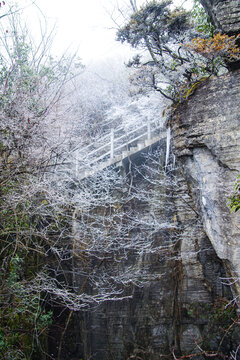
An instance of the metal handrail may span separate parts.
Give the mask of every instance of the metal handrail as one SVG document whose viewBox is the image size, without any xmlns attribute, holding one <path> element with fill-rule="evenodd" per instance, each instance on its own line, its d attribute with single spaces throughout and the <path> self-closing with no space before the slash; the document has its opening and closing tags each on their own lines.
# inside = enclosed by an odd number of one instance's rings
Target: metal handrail
<svg viewBox="0 0 240 360">
<path fill-rule="evenodd" d="M 133 139 L 131 139 L 131 142 L 128 142 L 121 145 L 116 148 L 113 149 L 116 151 L 122 148 L 127 145 L 131 145 L 131 143 L 132 143 L 137 140 L 138 140 L 143 137 L 147 135 L 147 132 L 144 133 Z"/>
<path fill-rule="evenodd" d="M 129 132 L 127 133 L 129 134 L 125 134 L 117 138 L 114 138 L 114 142 L 118 141 L 134 133 L 135 132 L 139 131 L 143 128 L 148 126 L 148 122 L 147 124 L 143 124 L 143 125 Z M 94 141 L 94 143 L 89 144 L 86 146 L 80 149 L 81 152 L 83 152 L 90 147 L 100 140 L 102 141 L 106 138 L 109 138 L 110 134 L 109 133 L 99 138 Z M 90 155 L 99 150 L 100 150 L 110 144 L 110 142 L 107 143 L 98 148 L 92 151 L 87 155 Z M 118 128 L 117 128 L 115 132 L 120 132 L 118 131 L 124 130 L 124 127 L 122 126 Z M 149 123 L 154 125 L 154 121 L 153 121 Z M 77 150 L 78 149 L 75 149 L 71 151 L 73 152 Z M 155 129 L 159 127 L 157 126 L 156 126 Z"/>
<path fill-rule="evenodd" d="M 100 140 L 102 141 L 104 139 L 109 137 L 109 134 L 108 134 L 104 135 L 104 136 L 97 139 L 96 139 L 94 143 L 91 143 L 81 148 L 81 151 L 85 151 L 84 150 L 89 148 L 90 147 L 95 143 Z M 77 147 L 72 150 L 71 151 L 72 153 L 78 150 L 78 147 Z"/>
<path fill-rule="evenodd" d="M 92 160 L 92 161 L 88 164 L 91 165 L 97 162 L 105 157 L 110 154 L 110 151 L 109 151 L 105 153 L 104 154 L 97 158 Z"/>
<path fill-rule="evenodd" d="M 118 138 L 115 138 L 114 141 L 118 141 L 125 137 L 129 136 L 129 135 L 134 133 L 147 126 L 147 124 L 145 124 L 140 127 L 136 129 L 131 131 L 132 132 L 127 132 L 129 133 L 125 134 Z"/>
<path fill-rule="evenodd" d="M 88 156 L 89 156 L 103 149 L 112 143 L 110 142 L 112 141 L 108 142 L 107 144 L 103 145 L 100 147 L 94 150 L 89 153 L 88 152 Z"/>
<path fill-rule="evenodd" d="M 96 143 L 99 139 L 92 143 L 79 150 L 80 150 L 75 158 L 76 162 L 76 172 L 85 168 L 86 169 L 96 163 L 104 159 L 114 161 L 114 157 L 115 158 L 119 157 L 119 150 L 120 150 L 127 146 L 130 146 L 138 140 L 142 138 L 146 138 L 146 140 L 151 140 L 155 131 L 162 128 L 162 126 L 156 125 L 154 121 L 149 121 L 145 124 L 144 124 L 137 128 L 132 130 L 126 134 L 126 133 L 114 139 L 114 133 L 124 130 L 124 127 L 119 127 L 114 132 L 113 128 L 110 133 L 104 136 L 100 140 L 102 141 L 110 137 L 110 141 L 86 154 L 87 156 L 86 160 L 88 164 L 80 166 L 79 162 L 78 157 L 82 155 L 85 155 L 84 152 Z M 132 135 L 140 132 L 143 128 L 147 128 L 147 131 L 142 132 L 140 135 L 131 138 Z M 108 147 L 110 149 L 101 155 L 96 157 L 96 153 L 97 154 Z M 124 143 L 117 146 L 117 144 L 124 139 Z M 118 152 L 118 155 L 115 153 Z M 91 157 L 92 159 L 88 158 Z"/>
</svg>

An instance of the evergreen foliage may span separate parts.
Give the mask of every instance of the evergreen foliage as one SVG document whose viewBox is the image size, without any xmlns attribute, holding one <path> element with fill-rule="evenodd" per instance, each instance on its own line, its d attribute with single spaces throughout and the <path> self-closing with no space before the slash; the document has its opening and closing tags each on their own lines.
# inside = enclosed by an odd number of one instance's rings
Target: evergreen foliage
<svg viewBox="0 0 240 360">
<path fill-rule="evenodd" d="M 137 67 L 136 76 L 136 83 L 145 83 L 146 87 L 152 88 L 160 93 L 167 98 L 177 103 L 183 101 L 188 90 L 202 79 L 217 75 L 226 70 L 226 61 L 237 60 L 240 58 L 239 50 L 237 44 L 238 37 L 229 37 L 226 35 L 214 34 L 214 30 L 204 10 L 197 0 L 196 0 L 192 11 L 188 12 L 181 8 L 171 9 L 172 1 L 154 1 L 148 2 L 138 11 L 132 14 L 129 21 L 117 31 L 117 40 L 129 43 L 132 47 L 146 50 L 144 57 L 136 56 L 127 65 Z"/>
</svg>

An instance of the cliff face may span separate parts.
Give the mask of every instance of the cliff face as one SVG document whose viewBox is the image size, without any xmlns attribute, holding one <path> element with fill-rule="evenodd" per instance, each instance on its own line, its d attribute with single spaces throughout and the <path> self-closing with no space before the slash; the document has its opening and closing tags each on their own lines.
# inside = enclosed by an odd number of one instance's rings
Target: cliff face
<svg viewBox="0 0 240 360">
<path fill-rule="evenodd" d="M 229 356 L 237 347 L 240 341 L 237 327 L 232 325 L 237 316 L 233 306 L 227 306 L 235 295 L 230 293 L 234 288 L 223 284 L 228 276 L 239 276 L 239 214 L 230 214 L 226 202 L 240 168 L 240 147 L 239 120 L 240 106 L 238 102 L 240 71 L 218 79 L 214 79 L 199 87 L 189 100 L 178 108 L 171 122 L 173 148 L 179 168 L 166 174 L 158 169 L 160 157 L 160 168 L 164 168 L 165 146 L 164 141 L 148 158 L 138 159 L 138 163 L 132 163 L 129 178 L 132 188 L 143 189 L 149 196 L 150 201 L 142 200 L 134 201 L 129 209 L 132 216 L 142 223 L 149 224 L 154 219 L 155 250 L 148 253 L 143 252 L 142 260 L 137 263 L 133 254 L 120 264 L 123 273 L 128 271 L 129 266 L 135 267 L 139 273 L 139 280 L 146 279 L 140 287 L 132 285 L 125 292 L 133 297 L 119 302 L 110 301 L 87 312 L 75 313 L 67 331 L 61 359 L 125 360 L 130 359 L 153 360 L 172 359 L 173 348 L 177 357 L 199 353 L 198 345 L 206 352 L 214 351 L 220 356 Z M 129 241 L 134 241 L 138 228 L 132 228 L 129 234 Z M 147 169 L 151 168 L 150 177 L 141 166 L 145 163 Z M 52 344 L 51 354 L 58 349 Z M 81 289 L 81 278 L 77 284 Z M 150 236 L 146 235 L 146 244 Z M 225 331 L 230 327 L 231 331 Z"/>
<path fill-rule="evenodd" d="M 226 205 L 237 175 L 239 174 L 240 167 L 239 142 L 240 132 L 239 128 L 240 124 L 239 111 L 240 71 L 238 70 L 219 78 L 213 79 L 199 88 L 193 96 L 177 112 L 172 123 L 174 138 L 174 145 L 175 151 L 192 192 L 195 205 L 199 210 L 203 219 L 204 228 L 219 257 L 224 260 L 232 276 L 240 277 L 239 215 L 230 214 Z M 202 4 L 208 13 L 216 29 L 222 32 L 230 34 L 238 34 L 240 30 L 240 0 L 201 0 Z"/>
<path fill-rule="evenodd" d="M 227 204 L 228 198 L 231 192 L 240 169 L 240 120 L 239 116 L 240 110 L 239 96 L 240 88 L 240 70 L 220 78 L 213 79 L 202 85 L 191 98 L 178 109 L 172 123 L 174 151 L 191 190 L 193 201 L 203 220 L 204 229 L 220 259 L 224 260 L 232 275 L 240 278 L 240 248 L 239 244 L 240 232 L 239 214 L 230 214 Z"/>
<path fill-rule="evenodd" d="M 240 25 L 240 4 L 239 0 L 200 0 L 200 1 L 209 15 L 217 31 L 223 32 L 229 34 L 235 34 L 239 33 Z"/>
<path fill-rule="evenodd" d="M 214 351 L 227 355 L 238 346 L 238 336 L 235 327 L 225 335 L 225 329 L 229 327 L 236 315 L 234 308 L 230 306 L 226 312 L 225 307 L 232 297 L 230 287 L 224 285 L 221 279 L 227 277 L 224 263 L 214 249 L 204 228 L 202 213 L 198 201 L 200 191 L 197 177 L 193 178 L 188 166 L 167 173 L 163 171 L 165 159 L 165 141 L 162 141 L 157 149 L 146 157 L 138 158 L 138 163 L 132 163 L 129 174 L 129 163 L 124 164 L 133 188 L 141 189 L 149 195 L 149 200 L 139 199 L 128 205 L 132 216 L 142 223 L 149 224 L 154 220 L 154 235 L 146 234 L 146 244 L 150 236 L 154 236 L 154 251 L 144 251 L 141 260 L 137 264 L 134 254 L 129 254 L 125 261 L 120 263 L 123 273 L 128 271 L 129 266 L 135 267 L 139 274 L 140 286 L 134 285 L 127 287 L 126 292 L 131 298 L 119 302 L 110 301 L 87 312 L 75 313 L 66 335 L 62 359 L 128 360 L 135 359 L 147 360 L 172 359 L 173 348 L 176 356 L 199 353 L 196 343 L 206 351 Z M 129 241 L 133 241 L 138 231 L 137 226 L 129 232 Z M 213 175 L 215 168 L 208 168 L 208 172 Z M 179 150 L 179 161 L 183 160 Z M 183 158 L 193 156 L 191 152 Z M 78 286 L 81 287 L 81 282 L 78 278 Z"/>
<path fill-rule="evenodd" d="M 240 171 L 240 119 L 239 115 L 240 109 L 239 95 L 240 89 L 240 71 L 237 70 L 219 78 L 212 79 L 202 84 L 190 98 L 177 109 L 171 121 L 171 126 L 173 137 L 173 151 L 178 160 L 179 167 L 188 189 L 194 207 L 202 220 L 202 228 L 223 267 L 226 275 L 218 274 L 215 285 L 224 282 L 224 276 L 238 280 L 231 289 L 235 294 L 240 295 L 239 281 L 240 277 L 240 221 L 239 214 L 230 214 L 227 203 L 237 177 Z M 240 33 L 240 1 L 203 0 L 201 1 L 218 31 L 230 34 Z M 204 268 L 209 270 L 212 275 L 216 272 L 216 267 L 207 253 L 203 256 L 207 263 L 203 264 L 204 284 L 208 282 Z M 185 262 L 183 257 L 183 265 L 186 270 L 184 282 L 188 284 L 191 272 L 191 262 Z M 181 249 L 189 249 L 189 243 L 183 238 Z M 191 296 L 187 298 L 187 302 L 191 302 Z"/>
</svg>

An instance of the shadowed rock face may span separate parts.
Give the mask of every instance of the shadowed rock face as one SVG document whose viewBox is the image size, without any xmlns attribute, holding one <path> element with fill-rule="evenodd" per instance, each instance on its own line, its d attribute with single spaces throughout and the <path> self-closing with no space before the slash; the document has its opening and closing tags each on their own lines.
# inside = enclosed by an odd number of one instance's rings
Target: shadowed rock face
<svg viewBox="0 0 240 360">
<path fill-rule="evenodd" d="M 133 298 L 117 302 L 109 301 L 87 312 L 75 313 L 65 338 L 61 360 L 83 359 L 104 360 L 146 360 L 173 359 L 172 350 L 178 356 L 197 353 L 198 351 L 195 341 L 206 350 L 217 350 L 225 330 L 219 329 L 221 325 L 229 326 L 232 320 L 224 317 L 224 325 L 218 315 L 231 297 L 230 289 L 222 283 L 221 279 L 227 276 L 224 267 L 224 263 L 216 253 L 206 233 L 203 223 L 203 214 L 200 202 L 201 189 L 199 185 L 202 173 L 200 178 L 181 160 L 189 158 L 191 164 L 193 147 L 183 143 L 185 136 L 192 138 L 185 130 L 181 135 L 181 124 L 179 116 L 175 123 L 173 140 L 180 145 L 175 147 L 182 168 L 166 174 L 160 169 L 164 168 L 165 144 L 162 139 L 159 149 L 146 160 L 147 168 L 152 168 L 150 182 L 147 179 L 148 170 L 141 169 L 142 161 L 138 158 L 131 165 L 131 179 L 133 188 L 140 188 L 155 195 L 149 201 L 139 199 L 129 204 L 132 216 L 147 223 L 149 219 L 154 218 L 160 226 L 154 236 L 156 249 L 152 252 L 143 254 L 141 260 L 136 265 L 136 258 L 133 253 L 118 265 L 122 267 L 123 271 L 127 271 L 128 265 L 137 267 L 141 270 L 141 274 L 149 279 L 140 286 L 131 285 L 126 290 Z M 236 333 L 228 333 L 220 349 L 225 355 L 237 347 Z M 216 167 L 208 167 L 206 163 L 201 163 L 201 153 L 196 156 L 200 164 L 211 178 L 212 175 L 216 187 Z M 204 151 L 204 139 L 207 135 L 208 119 L 203 113 L 205 128 L 200 149 Z M 182 111 L 183 121 L 187 121 L 186 128 L 194 127 L 191 119 L 185 119 L 187 104 Z M 129 234 L 129 241 L 134 238 L 138 230 L 136 226 Z M 81 278 L 77 278 L 78 286 L 81 287 Z M 210 181 L 206 174 L 206 185 L 207 187 Z M 211 209 L 214 217 L 214 203 Z M 146 233 L 146 243 L 150 235 Z M 107 263 L 113 268 L 116 264 Z M 160 158 L 160 164 L 154 161 Z M 188 154 L 184 153 L 186 147 Z M 209 191 L 214 191 L 211 186 Z"/>
<path fill-rule="evenodd" d="M 200 0 L 200 1 L 209 15 L 211 20 L 217 31 L 223 32 L 231 35 L 236 34 L 240 32 L 240 0 Z"/>
</svg>

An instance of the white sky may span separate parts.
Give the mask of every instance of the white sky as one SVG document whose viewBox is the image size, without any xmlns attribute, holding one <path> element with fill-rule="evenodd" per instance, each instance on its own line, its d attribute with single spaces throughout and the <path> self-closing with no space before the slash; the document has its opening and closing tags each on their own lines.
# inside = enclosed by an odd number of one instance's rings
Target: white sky
<svg viewBox="0 0 240 360">
<path fill-rule="evenodd" d="M 79 48 L 79 56 L 86 60 L 93 58 L 106 56 L 113 51 L 120 45 L 114 41 L 116 31 L 113 29 L 113 24 L 104 7 L 111 7 L 111 0 L 69 0 L 65 1 L 61 0 L 37 0 L 37 3 L 43 12 L 47 16 L 49 24 L 56 24 L 57 35 L 55 40 L 57 49 L 63 51 L 70 46 L 73 51 Z"/>
<path fill-rule="evenodd" d="M 94 60 L 112 56 L 116 54 L 129 56 L 129 48 L 115 41 L 116 27 L 111 19 L 110 14 L 114 9 L 114 4 L 118 3 L 121 6 L 129 0 L 35 0 L 37 6 L 29 6 L 24 10 L 24 14 L 30 27 L 33 36 L 37 38 L 37 34 L 39 31 L 39 17 L 44 25 L 43 17 L 39 8 L 45 16 L 47 21 L 47 26 L 49 30 L 56 24 L 56 33 L 53 50 L 56 54 L 61 55 L 66 49 L 70 48 L 70 52 L 75 52 L 78 48 L 78 55 L 82 58 L 84 63 Z M 32 0 L 17 0 L 18 5 L 29 4 Z M 190 6 L 193 0 L 188 0 L 184 3 Z M 137 2 L 139 6 L 146 1 L 139 0 Z M 181 4 L 184 0 L 175 0 L 176 3 Z"/>
</svg>

